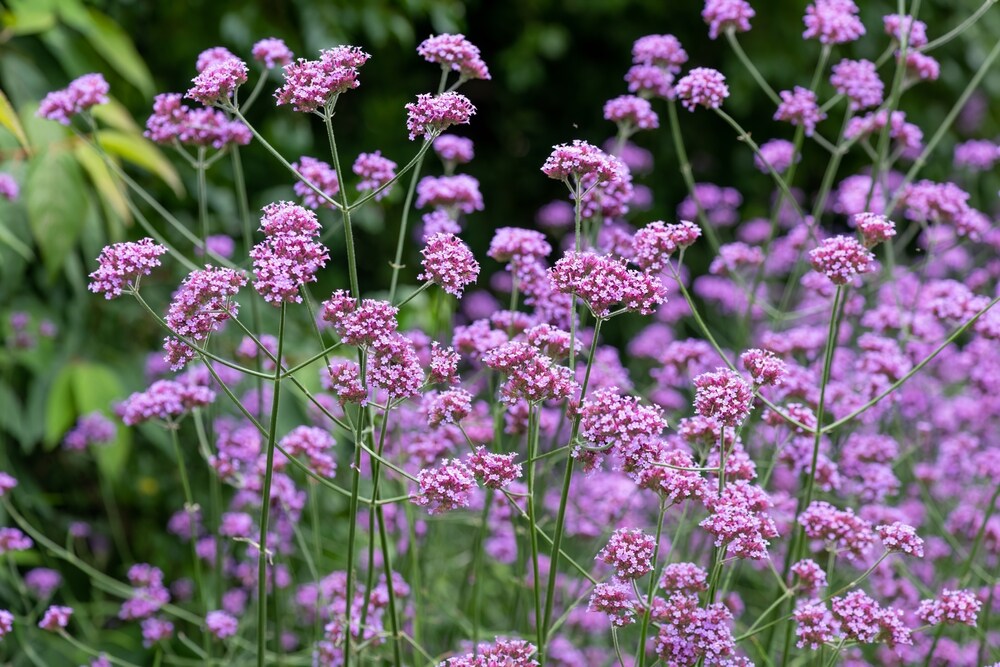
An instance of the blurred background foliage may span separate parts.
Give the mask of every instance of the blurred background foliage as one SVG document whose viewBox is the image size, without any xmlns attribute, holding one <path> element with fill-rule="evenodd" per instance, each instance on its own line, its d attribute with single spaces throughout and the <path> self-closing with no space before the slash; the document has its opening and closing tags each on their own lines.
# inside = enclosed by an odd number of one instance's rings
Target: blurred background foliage
<svg viewBox="0 0 1000 667">
<path fill-rule="evenodd" d="M 463 170 L 480 179 L 487 209 L 469 217 L 464 235 L 490 275 L 498 266 L 484 255 L 495 227 L 533 225 L 536 209 L 566 192 L 538 171 L 553 144 L 579 138 L 600 144 L 615 131 L 602 117 L 603 101 L 626 92 L 623 76 L 630 65 L 632 41 L 648 33 L 677 34 L 691 57 L 688 66 L 713 66 L 727 74 L 732 93 L 725 106 L 760 142 L 775 137 L 791 138 L 793 127 L 770 120 L 774 110 L 723 41 L 710 41 L 700 15 L 702 3 L 655 0 L 522 0 L 462 2 L 451 0 L 301 0 L 153 2 L 142 0 L 1 0 L 0 15 L 0 170 L 12 173 L 23 188 L 20 202 L 0 204 L 0 327 L 0 427 L 5 445 L 0 452 L 0 469 L 13 469 L 28 488 L 43 479 L 45 489 L 73 489 L 75 512 L 92 519 L 104 513 L 92 504 L 111 489 L 123 505 L 129 530 L 140 532 L 147 521 L 161 537 L 166 510 L 155 506 L 161 484 L 153 457 L 130 457 L 126 430 L 101 456 L 102 476 L 80 475 L 80 464 L 52 458 L 72 456 L 54 448 L 77 417 L 143 387 L 144 355 L 158 349 L 162 333 L 130 300 L 106 304 L 86 291 L 86 276 L 104 243 L 146 235 L 135 225 L 119 184 L 90 147 L 57 124 L 33 118 L 40 98 L 82 74 L 100 70 L 112 84 L 113 104 L 98 108 L 102 146 L 182 221 L 196 227 L 195 175 L 186 163 L 140 137 L 155 93 L 187 90 L 199 52 L 219 44 L 248 60 L 252 43 L 268 35 L 283 38 L 298 56 L 314 57 L 319 49 L 345 43 L 359 45 L 374 56 L 361 72 L 362 86 L 342 98 L 335 121 L 345 168 L 359 152 L 379 149 L 402 166 L 418 147 L 406 137 L 404 103 L 436 87 L 439 70 L 416 56 L 415 45 L 432 33 L 461 32 L 480 47 L 494 77 L 462 88 L 479 109 L 471 125 L 457 130 L 475 141 L 477 159 Z M 752 154 L 714 114 L 680 112 L 697 180 L 737 187 L 744 195 L 743 217 L 765 214 L 770 201 L 771 181 L 752 167 Z M 808 84 L 821 45 L 800 40 L 805 0 L 758 3 L 752 31 L 739 37 L 746 51 L 776 90 Z M 901 107 L 930 137 L 1000 34 L 1000 11 L 993 10 L 960 37 L 932 53 L 942 64 L 941 78 L 906 92 Z M 363 290 L 373 295 L 386 287 L 405 186 L 400 184 L 381 209 L 366 209 L 358 222 Z M 654 192 L 653 209 L 632 213 L 633 224 L 675 219 L 676 206 L 686 194 L 666 128 L 637 134 L 633 141 L 654 152 L 656 170 L 638 179 Z M 289 160 L 305 155 L 328 159 L 321 123 L 315 117 L 272 106 L 265 97 L 249 117 Z M 973 137 L 997 138 L 1000 107 L 984 101 L 1000 99 L 1000 70 L 983 79 L 977 122 L 960 123 L 939 147 L 924 174 L 933 179 L 963 178 L 950 167 L 954 142 Z M 293 198 L 289 174 L 255 142 L 242 150 L 252 212 L 271 201 Z M 230 162 L 222 159 L 208 174 L 212 231 L 240 235 Z M 842 57 L 876 57 L 887 45 L 880 16 L 897 11 L 895 1 L 860 2 L 868 34 L 855 44 L 835 49 L 831 65 Z M 975 0 L 924 0 L 919 13 L 932 39 L 952 29 L 981 4 Z M 332 260 L 314 292 L 320 298 L 347 283 L 341 234 L 330 243 Z M 147 287 L 154 306 L 163 308 L 184 270 L 168 260 Z M 817 188 L 827 154 L 809 143 L 796 183 L 808 191 Z M 983 176 L 975 205 L 994 213 L 997 174 Z M 855 150 L 842 164 L 841 178 L 868 166 L 864 152 Z M 37 511 L 50 516 L 65 497 L 39 496 Z M 153 215 L 153 223 L 190 256 L 192 248 Z M 415 282 L 415 249 L 411 241 L 405 280 Z M 163 447 L 161 430 L 149 429 L 143 439 Z M 428 159 L 423 173 L 440 174 L 440 165 Z M 10 318 L 14 312 L 28 313 L 23 327 Z M 322 211 L 324 225 L 336 224 L 336 214 Z M 829 137 L 835 120 L 820 127 Z"/>
</svg>

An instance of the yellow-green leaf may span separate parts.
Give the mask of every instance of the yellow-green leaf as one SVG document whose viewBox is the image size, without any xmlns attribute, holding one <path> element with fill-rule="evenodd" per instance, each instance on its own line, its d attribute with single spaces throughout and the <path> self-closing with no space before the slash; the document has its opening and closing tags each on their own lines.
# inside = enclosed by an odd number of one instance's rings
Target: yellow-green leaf
<svg viewBox="0 0 1000 667">
<path fill-rule="evenodd" d="M 124 390 L 118 377 L 112 369 L 100 364 L 83 362 L 74 364 L 72 374 L 72 391 L 77 414 L 81 416 L 97 411 L 101 412 L 106 416 L 110 416 L 112 403 L 123 398 Z M 116 437 L 111 443 L 95 448 L 94 453 L 101 472 L 112 479 L 117 479 L 122 472 L 129 453 L 130 433 L 128 429 L 116 423 Z"/>
<path fill-rule="evenodd" d="M 154 85 L 151 73 L 143 60 L 136 50 L 130 37 L 114 20 L 91 7 L 86 13 L 73 11 L 60 14 L 63 20 L 82 34 L 90 44 L 122 77 L 131 83 L 147 97 L 151 97 L 154 91 Z"/>
<path fill-rule="evenodd" d="M 138 134 L 132 134 L 116 130 L 100 130 L 97 134 L 98 139 L 106 151 L 145 169 L 155 174 L 171 187 L 179 197 L 183 192 L 183 187 L 177 171 L 154 144 Z"/>
<path fill-rule="evenodd" d="M 26 135 L 15 110 L 10 102 L 2 90 L 0 90 L 0 125 L 3 125 L 7 130 L 11 132 L 24 149 L 30 152 L 30 145 Z"/>
<path fill-rule="evenodd" d="M 104 204 L 123 221 L 127 223 L 131 222 L 131 214 L 120 183 L 114 179 L 102 157 L 90 144 L 78 143 L 74 150 L 77 160 L 86 172 Z"/>
<path fill-rule="evenodd" d="M 47 8 L 35 7 L 22 3 L 18 3 L 9 11 L 4 13 L 2 18 L 5 29 L 18 36 L 36 34 L 49 29 L 56 24 L 56 15 Z"/>
<path fill-rule="evenodd" d="M 32 232 L 50 276 L 55 275 L 62 267 L 66 256 L 72 251 L 83 228 L 83 215 L 87 205 L 87 196 L 79 166 L 69 153 L 50 150 L 38 155 L 31 160 L 24 189 L 26 207 Z"/>
<path fill-rule="evenodd" d="M 95 106 L 90 110 L 96 119 L 102 123 L 113 128 L 140 135 L 142 131 L 129 112 L 120 102 L 113 98 L 107 103 Z"/>
</svg>

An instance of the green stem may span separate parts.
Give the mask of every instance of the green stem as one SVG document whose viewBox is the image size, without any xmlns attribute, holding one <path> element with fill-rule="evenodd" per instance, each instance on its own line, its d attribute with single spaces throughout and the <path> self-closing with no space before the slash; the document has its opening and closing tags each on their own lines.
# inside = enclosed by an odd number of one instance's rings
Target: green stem
<svg viewBox="0 0 1000 667">
<path fill-rule="evenodd" d="M 281 385 L 281 368 L 280 363 L 275 366 L 273 382 L 273 394 L 267 442 L 265 474 L 261 498 L 260 537 L 258 548 L 258 574 L 257 663 L 258 667 L 264 667 L 265 663 L 267 619 L 267 567 L 268 563 L 267 544 L 267 535 L 269 526 L 270 496 L 271 487 Z M 280 307 L 277 349 L 277 358 L 281 359 L 284 344 L 286 305 L 283 301 Z"/>
<path fill-rule="evenodd" d="M 532 586 L 533 590 L 535 619 L 536 639 L 540 664 L 544 664 L 545 642 L 544 627 L 544 617 L 542 612 L 538 538 L 536 530 L 537 524 L 535 496 L 536 491 L 535 480 L 535 465 L 529 465 L 527 476 L 527 513 L 530 535 L 530 544 L 533 578 Z M 533 403 L 529 403 L 528 424 L 528 456 L 529 460 L 535 456 L 538 442 L 539 418 L 536 407 Z M 550 569 L 550 578 L 555 578 L 555 572 Z"/>
<path fill-rule="evenodd" d="M 389 294 L 389 302 L 394 301 L 398 284 L 399 270 L 403 268 L 402 261 L 408 227 L 408 222 L 416 186 L 420 176 L 422 164 L 426 149 L 417 156 L 404 204 L 400 220 L 400 224 L 392 270 Z M 425 146 L 430 144 L 432 142 L 425 142 Z"/>
<path fill-rule="evenodd" d="M 171 436 L 172 449 L 174 453 L 185 500 L 185 512 L 188 516 L 190 524 L 190 532 L 189 539 L 191 550 L 195 586 L 202 598 L 203 606 L 207 609 L 206 590 L 203 584 L 201 561 L 197 552 L 197 524 L 196 513 L 198 507 L 194 500 L 182 452 L 180 447 L 176 424 L 170 423 L 167 427 Z"/>
<path fill-rule="evenodd" d="M 749 58 L 742 48 L 735 34 L 735 27 L 729 26 L 724 33 L 726 38 L 737 57 L 754 79 L 762 90 L 776 106 L 780 104 L 781 100 L 779 96 L 767 82 L 759 71 Z"/>
<path fill-rule="evenodd" d="M 648 586 L 644 612 L 640 628 L 638 652 L 638 667 L 645 667 L 646 661 L 646 639 L 652 608 L 652 603 L 657 584 L 657 564 L 663 526 L 666 510 L 666 506 L 661 498 L 655 540 L 654 552 L 651 564 L 650 579 Z"/>
<path fill-rule="evenodd" d="M 198 147 L 197 160 L 195 167 L 197 176 L 197 189 L 199 220 L 199 224 L 201 235 L 201 241 L 207 249 L 208 225 L 207 198 L 207 188 L 206 177 L 207 167 L 205 161 L 206 147 Z"/>
</svg>

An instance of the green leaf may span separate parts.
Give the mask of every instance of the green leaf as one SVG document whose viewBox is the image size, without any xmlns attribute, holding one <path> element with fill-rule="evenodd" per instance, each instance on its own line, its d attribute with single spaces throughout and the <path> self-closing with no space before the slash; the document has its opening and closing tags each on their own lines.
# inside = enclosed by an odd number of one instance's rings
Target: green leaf
<svg viewBox="0 0 1000 667">
<path fill-rule="evenodd" d="M 13 134 L 22 147 L 30 153 L 31 148 L 26 135 L 15 110 L 6 96 L 4 92 L 0 89 L 0 124 Z"/>
<path fill-rule="evenodd" d="M 50 9 L 31 5 L 26 3 L 12 3 L 11 11 L 4 13 L 2 18 L 5 29 L 18 36 L 37 34 L 46 31 L 55 25 L 57 17 Z"/>
<path fill-rule="evenodd" d="M 25 439 L 24 434 L 23 411 L 20 400 L 14 391 L 4 382 L 0 381 L 0 403 L 6 407 L 0 411 L 0 428 L 6 431 L 23 444 Z"/>
<path fill-rule="evenodd" d="M 19 254 L 25 260 L 29 261 L 33 258 L 33 253 L 30 247 L 17 238 L 17 236 L 7 228 L 5 222 L 0 221 L 0 242 L 6 245 Z"/>
<path fill-rule="evenodd" d="M 46 451 L 54 449 L 64 435 L 73 425 L 77 416 L 77 412 L 73 392 L 73 373 L 75 368 L 71 365 L 66 365 L 57 375 L 50 386 L 46 404 L 43 439 Z"/>
<path fill-rule="evenodd" d="M 141 134 L 142 130 L 133 118 L 129 111 L 119 102 L 115 99 L 109 99 L 109 102 L 92 107 L 91 112 L 96 119 L 102 123 L 116 129 L 122 130 L 134 134 Z"/>
<path fill-rule="evenodd" d="M 112 403 L 123 396 L 124 390 L 116 373 L 109 367 L 94 363 L 79 363 L 74 366 L 72 373 L 72 385 L 77 415 L 83 415 L 99 411 L 110 417 Z M 128 457 L 130 446 L 130 431 L 117 424 L 115 440 L 109 444 L 97 447 L 93 450 L 102 474 L 114 480 L 120 477 Z"/>
<path fill-rule="evenodd" d="M 70 154 L 62 152 L 47 151 L 31 159 L 25 189 L 25 199 L 31 228 L 49 275 L 54 275 L 60 270 L 67 255 L 73 250 L 83 226 L 82 215 L 87 205 L 87 198 L 79 166 Z"/>
<path fill-rule="evenodd" d="M 61 11 L 61 17 L 66 23 L 80 32 L 97 52 L 125 79 L 134 85 L 144 96 L 151 97 L 154 91 L 154 85 L 152 75 L 136 49 L 129 35 L 111 18 L 94 9 L 88 9 L 87 13 L 75 11 Z"/>
<path fill-rule="evenodd" d="M 103 204 L 109 209 L 110 213 L 127 222 L 130 221 L 130 213 L 124 193 L 119 183 L 113 177 L 102 157 L 90 144 L 80 143 L 74 149 L 74 153 L 79 163 L 84 169 L 95 188 Z"/>
<path fill-rule="evenodd" d="M 155 174 L 162 180 L 179 196 L 183 194 L 183 188 L 178 172 L 153 143 L 138 134 L 133 134 L 115 130 L 99 130 L 96 135 L 101 145 L 108 153 L 122 158 Z"/>
</svg>

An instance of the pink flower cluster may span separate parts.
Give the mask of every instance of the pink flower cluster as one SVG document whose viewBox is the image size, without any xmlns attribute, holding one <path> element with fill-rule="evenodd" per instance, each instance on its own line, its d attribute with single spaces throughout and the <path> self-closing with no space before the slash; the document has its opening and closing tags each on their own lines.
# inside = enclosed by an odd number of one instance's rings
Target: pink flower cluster
<svg viewBox="0 0 1000 667">
<path fill-rule="evenodd" d="M 97 105 L 108 102 L 108 95 L 110 88 L 102 74 L 92 73 L 79 77 L 71 82 L 67 88 L 48 93 L 42 100 L 39 105 L 36 116 L 55 121 L 68 126 L 72 117 Z"/>
<path fill-rule="evenodd" d="M 246 274 L 238 270 L 207 266 L 204 270 L 193 271 L 184 280 L 173 296 L 165 321 L 175 335 L 166 338 L 164 344 L 165 358 L 173 370 L 179 370 L 195 357 L 195 351 L 183 342 L 181 337 L 197 342 L 205 340 L 212 332 L 220 330 L 225 321 L 238 314 L 239 304 L 232 299 L 247 282 Z"/>
<path fill-rule="evenodd" d="M 606 102 L 604 106 L 604 118 L 617 124 L 628 131 L 651 129 L 659 128 L 659 119 L 648 100 L 634 95 L 622 95 Z"/>
<path fill-rule="evenodd" d="M 204 386 L 168 380 L 157 380 L 144 391 L 131 394 L 116 410 L 126 425 L 131 426 L 154 419 L 172 421 L 196 407 L 201 407 L 211 404 L 215 398 L 215 392 Z"/>
<path fill-rule="evenodd" d="M 128 578 L 133 588 L 132 596 L 122 604 L 118 613 L 118 617 L 123 620 L 139 620 L 148 618 L 170 601 L 170 594 L 163 582 L 163 572 L 158 568 L 147 564 L 141 563 L 132 566 L 128 572 Z"/>
<path fill-rule="evenodd" d="M 284 66 L 285 84 L 274 93 L 278 105 L 291 104 L 294 110 L 304 112 L 316 112 L 332 102 L 340 93 L 359 87 L 358 71 L 371 57 L 356 46 L 340 46 L 332 49 L 321 50 L 319 60 L 308 60 L 301 58 Z"/>
<path fill-rule="evenodd" d="M 207 106 L 219 104 L 234 97 L 238 88 L 247 81 L 248 69 L 246 63 L 234 56 L 216 61 L 204 68 L 192 81 L 194 85 L 186 92 L 186 97 L 198 101 Z"/>
<path fill-rule="evenodd" d="M 107 444 L 114 440 L 116 433 L 115 425 L 98 410 L 81 416 L 74 427 L 66 435 L 63 440 L 63 446 L 68 449 L 79 451 L 84 450 L 90 446 Z"/>
<path fill-rule="evenodd" d="M 296 162 L 292 163 L 292 167 L 307 181 L 320 190 L 326 197 L 321 196 L 309 185 L 301 180 L 296 181 L 293 186 L 294 193 L 302 198 L 304 205 L 309 208 L 315 210 L 322 208 L 334 208 L 335 206 L 331 201 L 340 191 L 338 175 L 334 169 L 326 162 L 307 156 L 303 156 Z"/>
<path fill-rule="evenodd" d="M 412 497 L 414 504 L 426 508 L 429 514 L 436 514 L 469 506 L 472 492 L 477 488 L 474 471 L 459 459 L 445 459 L 436 468 L 425 468 L 417 475 L 418 493 Z"/>
<path fill-rule="evenodd" d="M 826 114 L 819 108 L 816 95 L 813 91 L 796 85 L 793 91 L 784 90 L 780 92 L 781 101 L 773 117 L 776 120 L 788 122 L 795 126 L 802 126 L 806 136 L 812 136 L 818 123 L 826 118 Z"/>
<path fill-rule="evenodd" d="M 310 466 L 314 472 L 325 477 L 333 477 L 336 471 L 336 460 L 331 454 L 331 450 L 336 446 L 336 439 L 327 431 L 320 428 L 308 426 L 298 426 L 281 439 L 280 444 L 290 456 L 304 455 L 308 458 Z"/>
<path fill-rule="evenodd" d="M 694 405 L 699 415 L 716 419 L 722 424 L 728 426 L 738 426 L 748 417 L 753 406 L 753 387 L 738 373 L 727 368 L 718 368 L 714 371 L 703 373 L 694 378 L 694 384 L 696 391 Z"/>
<path fill-rule="evenodd" d="M 834 65 L 830 82 L 838 92 L 849 99 L 850 110 L 859 110 L 880 105 L 883 99 L 884 91 L 884 85 L 878 75 L 875 64 L 867 60 L 855 60 L 843 59 L 838 64 Z"/>
<path fill-rule="evenodd" d="M 815 2 L 807 7 L 804 22 L 806 29 L 803 34 L 803 39 L 817 39 L 824 44 L 840 44 L 856 40 L 865 34 L 865 27 L 857 15 L 860 11 L 853 0 L 815 0 Z"/>
<path fill-rule="evenodd" d="M 258 41 L 252 47 L 251 54 L 254 60 L 262 64 L 268 69 L 272 69 L 279 66 L 283 67 L 291 63 L 294 57 L 292 52 L 287 46 L 284 41 L 278 38 L 266 38 Z"/>
<path fill-rule="evenodd" d="M 12 175 L 6 173 L 0 172 L 0 198 L 5 199 L 10 202 L 16 201 L 19 196 L 19 187 L 16 181 Z"/>
<path fill-rule="evenodd" d="M 474 157 L 474 146 L 472 140 L 467 138 L 451 134 L 442 134 L 435 139 L 433 143 L 433 148 L 438 157 L 447 164 L 455 165 L 470 163 Z"/>
<path fill-rule="evenodd" d="M 716 109 L 720 107 L 724 99 L 729 96 L 729 89 L 724 75 L 716 69 L 700 67 L 691 70 L 687 75 L 680 79 L 675 87 L 674 91 L 684 107 L 693 112 L 699 105 L 707 108 Z"/>
<path fill-rule="evenodd" d="M 606 153 L 599 148 L 581 140 L 575 140 L 570 144 L 555 145 L 552 152 L 546 160 L 541 169 L 547 177 L 557 180 L 579 180 L 586 176 L 593 176 L 597 182 L 621 180 L 624 176 L 624 165 L 616 158 Z"/>
<path fill-rule="evenodd" d="M 459 72 L 462 79 L 480 79 L 487 80 L 491 78 L 488 68 L 482 59 L 479 48 L 470 42 L 461 34 L 442 34 L 425 39 L 417 48 L 417 53 L 429 62 L 441 65 L 443 69 Z"/>
<path fill-rule="evenodd" d="M 896 521 L 891 524 L 877 526 L 875 530 L 885 547 L 886 551 L 904 553 L 919 558 L 924 557 L 924 541 L 916 534 L 916 530 L 912 526 Z"/>
<path fill-rule="evenodd" d="M 377 150 L 371 153 L 363 153 L 359 154 L 352 167 L 353 172 L 361 178 L 356 188 L 362 192 L 369 190 L 377 190 L 394 179 L 397 166 L 395 162 L 381 155 L 381 151 Z M 392 190 L 391 186 L 383 189 L 375 195 L 375 200 L 378 201 L 389 195 Z"/>
<path fill-rule="evenodd" d="M 633 262 L 645 271 L 655 273 L 665 269 L 671 256 L 678 250 L 682 250 L 692 245 L 701 235 L 701 230 L 695 223 L 685 220 L 675 224 L 667 224 L 661 221 L 655 221 L 648 224 L 635 233 L 632 240 Z"/>
<path fill-rule="evenodd" d="M 836 285 L 846 285 L 856 276 L 861 275 L 875 271 L 877 267 L 874 255 L 853 237 L 841 235 L 827 239 L 818 247 L 809 252 L 809 259 L 812 266 L 816 271 L 823 274 Z"/>
<path fill-rule="evenodd" d="M 159 256 L 167 252 L 167 248 L 146 237 L 137 242 L 128 242 L 118 243 L 105 247 L 98 258 L 99 268 L 88 276 L 92 279 L 88 287 L 91 292 L 104 294 L 106 299 L 113 299 L 121 295 L 123 288 L 137 289 L 141 276 L 150 274 L 154 268 L 160 266 Z"/>
<path fill-rule="evenodd" d="M 418 276 L 419 280 L 431 281 L 443 288 L 446 292 L 460 298 L 466 286 L 476 282 L 480 267 L 468 246 L 455 235 L 448 233 L 439 233 L 429 238 L 423 250 L 421 250 L 423 272 Z"/>
<path fill-rule="evenodd" d="M 166 145 L 170 145 L 176 142 L 187 145 L 211 147 L 220 150 L 229 145 L 248 145 L 252 138 L 252 133 L 242 121 L 228 119 L 224 112 L 208 108 L 192 108 L 184 104 L 181 95 L 177 93 L 158 94 L 154 99 L 153 113 L 147 120 L 144 135 L 155 143 Z"/>
<path fill-rule="evenodd" d="M 596 317 L 606 317 L 610 315 L 612 306 L 619 304 L 626 310 L 648 315 L 666 301 L 666 290 L 658 276 L 628 269 L 624 260 L 588 252 L 567 252 L 549 271 L 549 277 L 556 291 L 568 294 L 574 294 L 583 300 Z"/>
<path fill-rule="evenodd" d="M 627 584 L 617 581 L 597 584 L 589 600 L 587 612 L 605 613 L 613 625 L 617 627 L 622 627 L 635 622 L 635 600 L 633 592 Z"/>
<path fill-rule="evenodd" d="M 595 559 L 600 560 L 614 568 L 616 577 L 621 580 L 638 579 L 649 573 L 653 568 L 652 560 L 656 545 L 653 536 L 646 534 L 639 529 L 622 529 L 615 530 L 607 544 L 597 555 Z"/>
<path fill-rule="evenodd" d="M 828 546 L 845 552 L 848 559 L 852 560 L 862 557 L 874 543 L 875 535 L 869 522 L 855 514 L 852 509 L 839 510 L 825 501 L 813 501 L 799 516 L 798 520 L 808 538 L 825 541 Z"/>
<path fill-rule="evenodd" d="M 315 213 L 299 206 L 287 202 L 271 203 L 264 207 L 260 230 L 264 232 L 266 238 L 251 249 L 250 256 L 253 260 L 255 278 L 254 287 L 268 303 L 278 306 L 284 303 L 301 303 L 300 287 L 316 280 L 316 272 L 325 265 L 329 257 L 328 249 L 317 240 L 321 229 Z"/>
<path fill-rule="evenodd" d="M 704 8 L 701 14 L 703 19 L 709 26 L 709 37 L 714 40 L 722 33 L 730 29 L 736 32 L 746 32 L 750 30 L 750 19 L 755 16 L 755 11 L 746 0 L 706 0 Z"/>
<path fill-rule="evenodd" d="M 398 309 L 385 301 L 371 299 L 355 300 L 346 290 L 336 290 L 323 305 L 322 319 L 331 324 L 343 343 L 347 345 L 370 346 L 394 335 L 398 327 L 396 319 Z"/>
<path fill-rule="evenodd" d="M 896 235 L 895 223 L 883 215 L 876 214 L 869 212 L 863 212 L 853 216 L 853 221 L 856 228 L 860 233 L 865 247 L 871 248 L 878 244 L 889 240 Z"/>
<path fill-rule="evenodd" d="M 976 596 L 974 592 L 966 590 L 954 590 L 944 589 L 938 597 L 921 601 L 920 605 L 916 613 L 917 617 L 929 625 L 950 624 L 963 624 L 975 627 L 977 623 L 978 614 L 982 607 L 982 603 Z"/>
<path fill-rule="evenodd" d="M 477 447 L 468 457 L 468 466 L 485 487 L 493 489 L 507 488 L 515 479 L 522 477 L 522 465 L 515 462 L 517 453 L 501 454 L 487 451 L 485 447 Z"/>
<path fill-rule="evenodd" d="M 428 176 L 421 179 L 417 186 L 417 200 L 416 205 L 419 209 L 430 205 L 437 208 L 450 209 L 467 214 L 484 208 L 483 198 L 480 192 L 478 180 L 466 174 L 436 177 Z"/>
<path fill-rule="evenodd" d="M 432 429 L 444 424 L 457 424 L 471 413 L 473 396 L 466 390 L 458 388 L 436 394 L 431 397 L 427 406 L 428 424 Z"/>
<path fill-rule="evenodd" d="M 428 94 L 418 94 L 416 103 L 409 103 L 404 106 L 408 114 L 407 125 L 410 140 L 414 140 L 418 136 L 423 136 L 425 140 L 430 141 L 452 125 L 468 124 L 471 118 L 476 112 L 475 106 L 463 95 L 453 92 L 446 92 L 436 96 Z"/>
<path fill-rule="evenodd" d="M 513 405 L 522 399 L 531 402 L 538 402 L 548 400 L 561 400 L 571 395 L 577 387 L 570 369 L 556 364 L 532 345 L 518 341 L 510 341 L 492 349 L 483 356 L 482 360 L 489 368 L 508 376 L 500 390 L 500 400 L 507 405 Z"/>
</svg>

